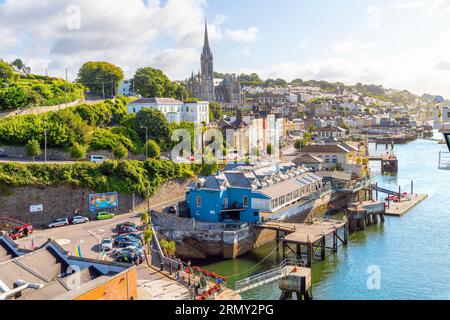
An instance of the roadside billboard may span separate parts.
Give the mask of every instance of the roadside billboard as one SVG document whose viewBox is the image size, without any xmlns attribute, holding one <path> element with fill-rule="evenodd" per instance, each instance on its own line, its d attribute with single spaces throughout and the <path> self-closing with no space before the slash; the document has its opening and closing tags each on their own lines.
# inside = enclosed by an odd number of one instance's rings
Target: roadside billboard
<svg viewBox="0 0 450 320">
<path fill-rule="evenodd" d="M 116 192 L 113 192 L 109 193 L 95 194 L 89 195 L 89 203 L 90 211 L 94 211 L 107 209 L 116 208 L 118 207 L 118 193 Z"/>
</svg>

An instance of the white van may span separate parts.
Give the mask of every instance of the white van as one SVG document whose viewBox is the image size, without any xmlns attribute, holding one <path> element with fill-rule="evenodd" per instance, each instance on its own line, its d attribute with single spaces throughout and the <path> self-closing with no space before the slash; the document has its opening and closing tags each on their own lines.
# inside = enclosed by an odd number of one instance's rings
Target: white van
<svg viewBox="0 0 450 320">
<path fill-rule="evenodd" d="M 106 157 L 98 155 L 91 155 L 90 157 L 90 161 L 96 163 L 101 163 L 105 161 L 106 161 L 110 160 Z"/>
</svg>

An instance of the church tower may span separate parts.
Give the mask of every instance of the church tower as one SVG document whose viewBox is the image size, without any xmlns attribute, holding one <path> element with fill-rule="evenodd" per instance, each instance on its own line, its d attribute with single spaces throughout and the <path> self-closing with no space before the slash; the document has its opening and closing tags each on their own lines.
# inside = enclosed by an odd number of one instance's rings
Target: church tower
<svg viewBox="0 0 450 320">
<path fill-rule="evenodd" d="M 202 53 L 201 58 L 201 63 L 202 91 L 201 98 L 207 101 L 215 101 L 214 73 L 213 64 L 213 57 L 209 42 L 207 23 L 205 20 L 205 27 L 204 44 Z"/>
</svg>

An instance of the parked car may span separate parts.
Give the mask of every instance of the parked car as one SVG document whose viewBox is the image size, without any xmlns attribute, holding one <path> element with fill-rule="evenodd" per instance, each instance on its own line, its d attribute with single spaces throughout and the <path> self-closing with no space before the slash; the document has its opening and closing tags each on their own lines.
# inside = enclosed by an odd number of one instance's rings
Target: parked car
<svg viewBox="0 0 450 320">
<path fill-rule="evenodd" d="M 138 232 L 138 229 L 131 226 L 123 226 L 117 230 L 117 232 L 120 236 L 122 234 L 126 234 Z"/>
<path fill-rule="evenodd" d="M 71 219 L 71 223 L 74 224 L 80 224 L 89 222 L 89 218 L 81 216 L 76 216 L 72 218 Z"/>
<path fill-rule="evenodd" d="M 122 250 L 117 253 L 116 254 L 116 261 L 121 262 L 136 263 L 140 264 L 144 262 L 145 258 L 145 254 L 143 250 L 140 249 L 128 248 L 126 250 Z"/>
<path fill-rule="evenodd" d="M 142 242 L 143 242 L 144 239 L 142 234 L 140 233 L 135 232 L 127 234 L 129 238 L 133 238 L 138 240 Z"/>
<path fill-rule="evenodd" d="M 116 216 L 112 213 L 106 212 L 98 212 L 96 216 L 97 220 L 106 220 L 114 218 Z"/>
<path fill-rule="evenodd" d="M 27 224 L 20 227 L 18 227 L 14 229 L 9 233 L 9 237 L 14 240 L 16 240 L 27 236 L 33 233 L 33 228 L 31 224 Z"/>
<path fill-rule="evenodd" d="M 109 159 L 107 157 L 99 155 L 91 155 L 89 159 L 90 159 L 91 162 L 98 163 L 103 163 L 104 161 L 108 161 Z"/>
<path fill-rule="evenodd" d="M 69 225 L 69 222 L 67 218 L 61 218 L 59 219 L 58 219 L 48 225 L 48 228 L 52 228 L 61 227 Z"/>
<path fill-rule="evenodd" d="M 113 249 L 113 239 L 110 237 L 105 237 L 107 238 L 103 238 L 100 245 L 100 249 L 105 251 L 109 251 Z"/>
<path fill-rule="evenodd" d="M 115 238 L 114 239 L 114 244 L 117 246 L 121 247 L 136 246 L 140 246 L 141 244 L 141 240 L 129 235 L 130 234 L 124 234 L 126 235 L 121 235 Z"/>
<path fill-rule="evenodd" d="M 116 225 L 116 230 L 118 230 L 125 226 L 128 226 L 133 228 L 138 229 L 138 225 L 132 222 L 124 222 L 126 223 L 121 223 Z"/>
<path fill-rule="evenodd" d="M 168 213 L 171 214 L 176 215 L 178 214 L 178 210 L 177 206 L 172 206 L 168 208 Z"/>
</svg>

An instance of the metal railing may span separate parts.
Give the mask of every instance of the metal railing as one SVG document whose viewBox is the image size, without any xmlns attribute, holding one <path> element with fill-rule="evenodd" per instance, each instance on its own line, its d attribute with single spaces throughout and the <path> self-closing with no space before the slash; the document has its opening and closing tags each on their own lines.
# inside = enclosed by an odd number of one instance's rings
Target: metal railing
<svg viewBox="0 0 450 320">
<path fill-rule="evenodd" d="M 240 280 L 235 283 L 235 290 L 238 294 L 255 288 L 278 280 L 285 276 L 286 267 L 291 266 L 304 266 L 303 262 L 297 259 L 289 259 L 284 261 L 276 268 L 268 271 L 262 272 L 253 276 Z"/>
</svg>

